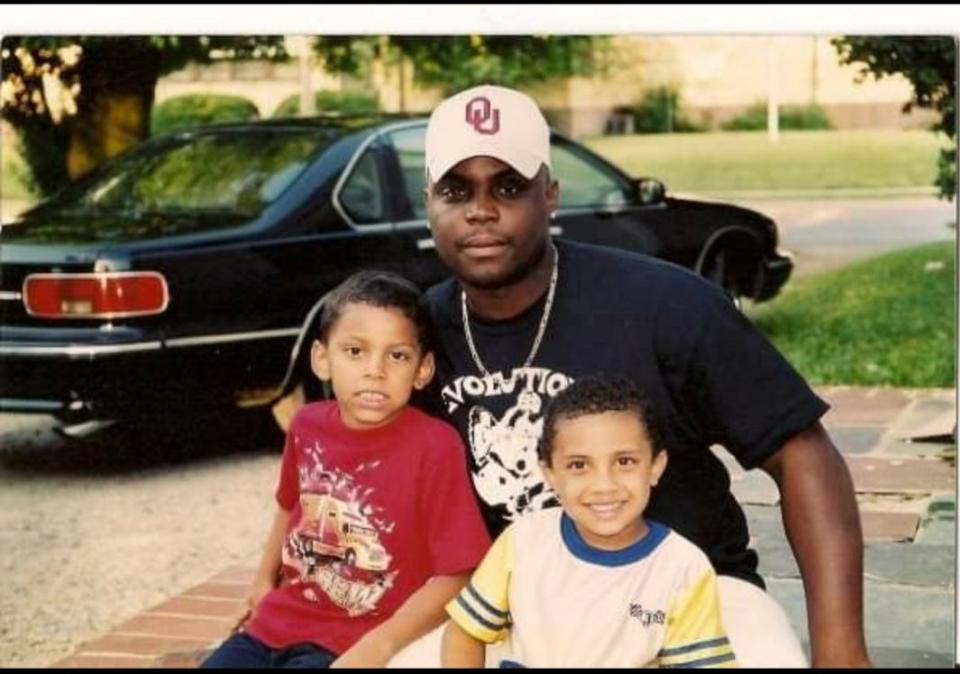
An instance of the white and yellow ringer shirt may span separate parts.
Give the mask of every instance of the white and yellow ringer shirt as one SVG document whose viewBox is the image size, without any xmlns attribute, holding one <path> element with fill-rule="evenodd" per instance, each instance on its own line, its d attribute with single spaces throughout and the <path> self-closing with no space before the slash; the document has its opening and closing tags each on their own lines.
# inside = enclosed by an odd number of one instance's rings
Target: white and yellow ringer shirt
<svg viewBox="0 0 960 674">
<path fill-rule="evenodd" d="M 650 529 L 644 538 L 625 549 L 610 552 L 588 546 L 561 508 L 551 508 L 522 517 L 500 535 L 463 591 L 445 607 L 452 620 L 476 639 L 488 643 L 506 640 L 501 667 L 611 667 L 726 668 L 738 666 L 721 622 L 714 572 L 705 554 L 687 539 L 658 522 L 648 521 Z"/>
</svg>

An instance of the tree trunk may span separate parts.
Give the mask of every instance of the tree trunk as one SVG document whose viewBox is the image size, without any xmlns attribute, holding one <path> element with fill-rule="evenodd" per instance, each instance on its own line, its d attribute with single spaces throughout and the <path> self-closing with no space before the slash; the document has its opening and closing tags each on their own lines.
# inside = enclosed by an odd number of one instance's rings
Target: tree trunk
<svg viewBox="0 0 960 674">
<path fill-rule="evenodd" d="M 122 40 L 106 38 L 85 48 L 80 66 L 82 87 L 78 102 L 78 111 L 70 126 L 70 139 L 66 157 L 67 171 L 72 180 L 82 177 L 103 162 L 145 139 L 149 134 L 150 111 L 153 103 L 154 91 L 160 73 L 160 56 L 156 51 L 149 49 L 144 38 L 130 38 Z"/>
</svg>

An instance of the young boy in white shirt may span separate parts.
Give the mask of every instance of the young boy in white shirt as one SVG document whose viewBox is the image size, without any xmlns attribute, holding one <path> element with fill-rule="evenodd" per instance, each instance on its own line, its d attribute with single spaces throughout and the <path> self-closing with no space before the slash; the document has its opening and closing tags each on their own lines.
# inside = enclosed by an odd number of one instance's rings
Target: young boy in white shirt
<svg viewBox="0 0 960 674">
<path fill-rule="evenodd" d="M 451 619 L 443 636 L 443 666 L 483 666 L 488 643 L 505 642 L 491 651 L 500 667 L 735 667 L 737 662 L 721 623 L 714 570 L 702 550 L 662 524 L 642 518 L 652 491 L 667 467 L 667 455 L 643 397 L 630 380 L 583 378 L 558 395 L 547 412 L 539 454 L 543 474 L 563 505 L 522 517 L 501 534 L 467 585 L 446 607 Z"/>
</svg>

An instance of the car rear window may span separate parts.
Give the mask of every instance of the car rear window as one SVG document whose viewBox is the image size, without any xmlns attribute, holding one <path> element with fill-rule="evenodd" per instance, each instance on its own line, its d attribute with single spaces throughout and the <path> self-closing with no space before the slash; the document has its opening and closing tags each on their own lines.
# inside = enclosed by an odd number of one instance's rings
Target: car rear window
<svg viewBox="0 0 960 674">
<path fill-rule="evenodd" d="M 67 191 L 53 203 L 63 209 L 128 215 L 132 224 L 142 215 L 201 216 L 206 214 L 235 215 L 239 220 L 247 221 L 276 199 L 303 171 L 312 157 L 329 142 L 329 135 L 315 130 L 264 130 L 221 131 L 213 134 L 185 135 L 158 147 L 145 147 L 104 166 L 94 179 Z"/>
</svg>

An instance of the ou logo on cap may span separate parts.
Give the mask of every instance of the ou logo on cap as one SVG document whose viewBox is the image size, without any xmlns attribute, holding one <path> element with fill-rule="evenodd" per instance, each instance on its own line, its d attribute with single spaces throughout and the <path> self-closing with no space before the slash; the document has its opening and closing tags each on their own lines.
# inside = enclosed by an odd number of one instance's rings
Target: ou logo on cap
<svg viewBox="0 0 960 674">
<path fill-rule="evenodd" d="M 472 126 L 479 133 L 492 135 L 497 133 L 500 128 L 500 123 L 499 109 L 492 108 L 492 103 L 485 97 L 481 96 L 471 99 L 466 105 L 466 122 Z"/>
</svg>

